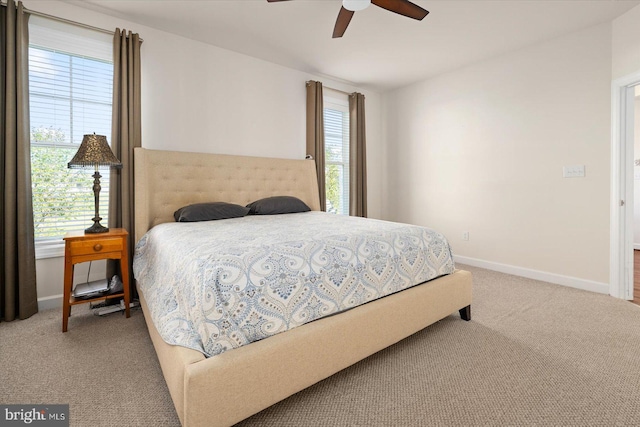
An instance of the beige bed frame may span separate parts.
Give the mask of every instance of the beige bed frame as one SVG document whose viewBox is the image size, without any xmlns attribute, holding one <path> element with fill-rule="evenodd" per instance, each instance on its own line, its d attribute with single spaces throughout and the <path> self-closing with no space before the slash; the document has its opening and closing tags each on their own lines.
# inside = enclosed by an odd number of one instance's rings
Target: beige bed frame
<svg viewBox="0 0 640 427">
<path fill-rule="evenodd" d="M 325 318 L 231 351 L 209 358 L 194 350 L 168 344 L 163 341 L 147 313 L 146 303 L 141 292 L 140 297 L 150 335 L 178 415 L 183 426 L 230 426 L 339 371 L 457 311 L 468 320 L 471 301 L 471 274 L 460 269 L 451 275 L 442 277 L 331 317 Z M 173 220 L 173 212 L 186 204 L 210 201 L 225 201 L 243 205 L 260 198 L 275 195 L 293 195 L 304 201 L 314 210 L 320 210 L 314 161 L 293 160 L 163 151 L 136 148 L 134 153 L 136 209 L 135 234 L 136 241 L 155 225 Z"/>
</svg>

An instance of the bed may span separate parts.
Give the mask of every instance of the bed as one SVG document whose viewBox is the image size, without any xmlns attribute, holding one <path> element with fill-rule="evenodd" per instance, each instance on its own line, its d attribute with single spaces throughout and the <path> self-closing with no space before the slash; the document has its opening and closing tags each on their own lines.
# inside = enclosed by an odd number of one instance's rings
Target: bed
<svg viewBox="0 0 640 427">
<path fill-rule="evenodd" d="M 226 426 L 234 424 L 339 371 L 457 311 L 466 320 L 470 320 L 471 290 L 471 274 L 465 271 L 456 270 L 449 274 L 334 315 L 316 320 L 282 333 L 209 357 L 197 350 L 165 342 L 155 325 L 144 292 L 139 292 L 146 323 L 177 413 L 183 426 Z M 136 147 L 134 154 L 136 203 L 135 240 L 139 241 L 148 231 L 157 225 L 174 222 L 173 213 L 179 208 L 192 203 L 223 201 L 245 205 L 260 198 L 278 195 L 294 196 L 306 203 L 314 211 L 320 211 L 314 161 L 277 159 L 151 150 Z"/>
</svg>

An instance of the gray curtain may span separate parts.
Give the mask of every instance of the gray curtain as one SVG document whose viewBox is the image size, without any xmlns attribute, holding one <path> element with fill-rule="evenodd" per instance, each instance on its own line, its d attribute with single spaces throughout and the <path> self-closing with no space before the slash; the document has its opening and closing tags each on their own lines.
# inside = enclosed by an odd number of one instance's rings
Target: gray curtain
<svg viewBox="0 0 640 427">
<path fill-rule="evenodd" d="M 109 227 L 125 228 L 129 233 L 129 259 L 131 264 L 133 256 L 135 230 L 134 229 L 134 177 L 133 148 L 141 146 L 141 76 L 140 53 L 141 42 L 138 34 L 128 33 L 124 30 L 116 29 L 114 36 L 114 56 L 113 101 L 111 147 L 114 153 L 123 164 L 122 170 L 111 169 L 109 196 Z M 108 278 L 117 272 L 117 263 L 109 261 L 107 272 Z M 131 269 L 130 283 L 134 293 L 135 289 Z"/>
<path fill-rule="evenodd" d="M 365 98 L 363 94 L 358 93 L 354 93 L 349 96 L 350 126 L 350 203 L 349 211 L 351 216 L 367 217 L 367 183 L 366 160 L 366 142 L 365 119 Z"/>
<path fill-rule="evenodd" d="M 14 0 L 8 0 L 7 7 L 0 7 L 0 171 L 1 188 L 0 207 L 2 216 L 0 230 L 2 242 L 1 252 L 0 301 L 0 320 L 8 321 L 27 318 L 38 312 L 37 301 L 34 232 L 32 200 L 30 154 L 29 94 L 28 89 L 28 23 L 29 15 L 25 13 L 21 2 L 16 6 Z"/>
<path fill-rule="evenodd" d="M 320 206 L 322 211 L 326 211 L 325 172 L 325 155 L 324 132 L 323 107 L 323 88 L 321 82 L 313 81 L 308 81 L 306 84 L 307 104 L 306 143 L 307 155 L 312 157 L 316 163 L 320 200 Z"/>
</svg>

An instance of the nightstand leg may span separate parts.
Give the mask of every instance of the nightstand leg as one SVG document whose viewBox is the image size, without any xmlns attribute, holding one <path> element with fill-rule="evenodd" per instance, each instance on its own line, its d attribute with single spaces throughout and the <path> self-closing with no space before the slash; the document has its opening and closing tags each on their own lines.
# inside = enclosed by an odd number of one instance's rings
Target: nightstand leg
<svg viewBox="0 0 640 427">
<path fill-rule="evenodd" d="M 123 255 L 120 261 L 121 270 L 123 286 L 124 296 L 125 309 L 126 317 L 129 318 L 130 316 L 130 298 L 129 275 L 129 267 L 128 257 L 127 242 L 125 238 L 125 247 L 123 250 Z"/>
<path fill-rule="evenodd" d="M 64 282 L 63 309 L 62 318 L 63 316 L 62 332 L 66 332 L 68 325 L 68 319 L 70 315 L 70 300 L 72 285 L 73 277 L 73 273 L 74 267 L 71 261 L 70 257 L 65 257 Z"/>
</svg>

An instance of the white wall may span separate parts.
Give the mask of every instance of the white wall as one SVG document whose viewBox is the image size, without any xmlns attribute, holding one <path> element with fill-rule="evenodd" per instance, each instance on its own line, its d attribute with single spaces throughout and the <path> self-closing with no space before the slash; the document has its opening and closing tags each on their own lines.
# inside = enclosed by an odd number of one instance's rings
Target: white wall
<svg viewBox="0 0 640 427">
<path fill-rule="evenodd" d="M 368 188 L 370 217 L 381 217 L 382 174 L 376 172 L 382 169 L 381 124 L 381 96 L 377 93 L 326 78 L 312 75 L 137 24 L 53 0 L 23 0 L 27 8 L 106 29 L 124 28 L 139 33 L 144 40 L 141 51 L 142 59 L 142 145 L 147 148 L 157 149 L 290 158 L 303 158 L 305 154 L 305 81 L 310 79 L 322 81 L 325 86 L 348 92 L 358 91 L 366 95 L 367 157 L 369 169 Z M 63 259 L 37 260 L 38 294 L 40 300 L 59 296 L 62 291 Z"/>
<path fill-rule="evenodd" d="M 386 218 L 429 226 L 440 230 L 450 239 L 455 255 L 516 267 L 520 272 L 535 271 L 602 291 L 608 291 L 609 265 L 610 90 L 611 84 L 611 24 L 605 24 L 555 39 L 439 76 L 385 95 L 387 152 L 388 157 L 384 205 Z M 586 165 L 586 178 L 562 178 L 563 165 Z M 461 240 L 464 231 L 470 232 L 470 241 Z"/>
<path fill-rule="evenodd" d="M 612 71 L 613 79 L 616 79 L 640 72 L 640 6 L 637 6 L 613 21 L 612 40 Z"/>
</svg>

